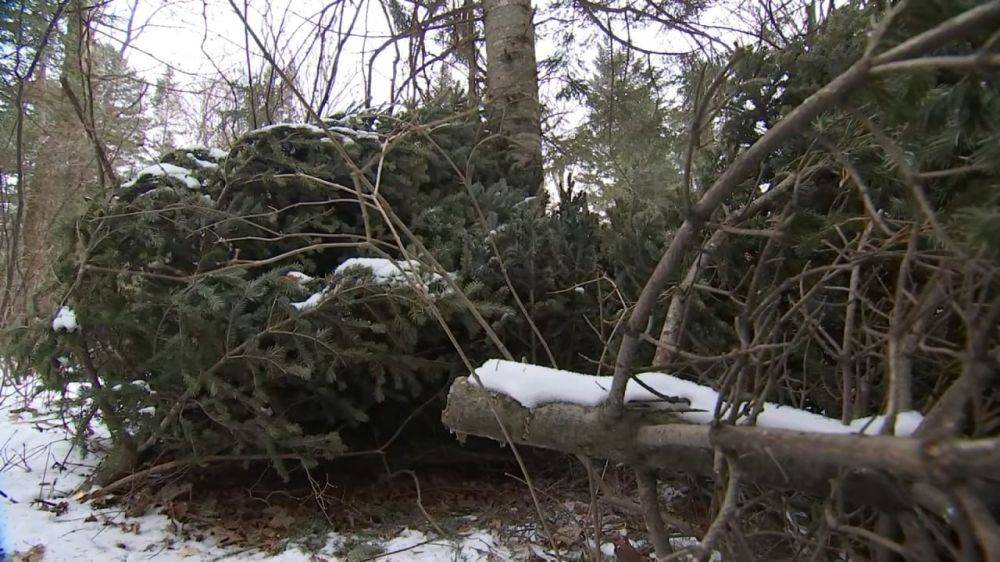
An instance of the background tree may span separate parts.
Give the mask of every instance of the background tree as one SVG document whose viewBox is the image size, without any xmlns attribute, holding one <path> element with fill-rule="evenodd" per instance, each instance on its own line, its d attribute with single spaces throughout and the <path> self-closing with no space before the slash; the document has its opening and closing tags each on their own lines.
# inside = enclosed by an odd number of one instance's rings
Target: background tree
<svg viewBox="0 0 1000 562">
<path fill-rule="evenodd" d="M 537 65 L 535 51 L 534 13 L 530 0 L 485 0 L 483 4 L 484 32 L 487 60 L 487 85 L 486 96 L 487 104 L 493 111 L 502 124 L 502 129 L 514 144 L 524 184 L 530 193 L 536 192 L 542 184 L 541 111 L 538 92 Z"/>
<path fill-rule="evenodd" d="M 586 113 L 585 120 L 566 144 L 563 167 L 571 168 L 576 184 L 591 193 L 591 201 L 601 209 L 607 209 L 618 199 L 632 198 L 659 209 L 674 203 L 680 183 L 680 142 L 684 125 L 678 110 L 669 107 L 663 93 L 665 82 L 661 72 L 653 69 L 626 51 L 602 48 L 595 61 L 594 72 L 579 89 Z"/>
<path fill-rule="evenodd" d="M 94 41 L 91 28 L 101 16 L 97 10 L 76 2 L 24 4 L 25 14 L 14 14 L 18 18 L 40 18 L 46 21 L 47 40 L 41 51 L 34 54 L 28 49 L 19 56 L 38 57 L 30 75 L 20 76 L 17 72 L 27 72 L 28 63 L 22 62 L 24 68 L 6 77 L 12 89 L 4 89 L 8 96 L 21 88 L 21 108 L 15 102 L 5 106 L 4 122 L 13 128 L 12 143 L 2 154 L 4 168 L 18 170 L 19 183 L 11 187 L 5 195 L 16 199 L 21 192 L 23 199 L 7 207 L 7 256 L 16 258 L 8 266 L 7 289 L 11 291 L 7 306 L 23 311 L 29 291 L 48 277 L 52 249 L 65 221 L 80 211 L 86 196 L 105 197 L 112 186 L 106 184 L 103 159 L 115 167 L 130 163 L 137 157 L 144 142 L 145 119 L 142 102 L 145 88 L 115 49 Z M 95 149 L 95 137 L 102 144 L 101 155 Z M 92 127 L 93 137 L 84 129 Z"/>
<path fill-rule="evenodd" d="M 168 67 L 164 73 L 157 80 L 150 101 L 152 120 L 149 138 L 149 147 L 153 155 L 159 155 L 171 151 L 177 147 L 178 138 L 185 133 L 185 110 L 177 91 L 178 87 L 173 69 Z"/>
</svg>

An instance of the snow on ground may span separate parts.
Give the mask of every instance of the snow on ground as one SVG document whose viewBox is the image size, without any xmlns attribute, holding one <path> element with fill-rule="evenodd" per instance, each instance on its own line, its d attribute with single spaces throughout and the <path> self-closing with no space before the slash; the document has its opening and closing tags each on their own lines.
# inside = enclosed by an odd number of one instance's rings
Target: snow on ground
<svg viewBox="0 0 1000 562">
<path fill-rule="evenodd" d="M 509 555 L 503 556 L 504 550 L 497 545 L 493 536 L 484 532 L 475 532 L 464 538 L 461 544 L 457 546 L 431 540 L 422 532 L 411 530 L 405 530 L 382 546 L 385 556 L 378 559 L 388 562 L 403 562 L 416 560 L 439 561 L 443 562 L 455 560 L 464 561 L 485 560 L 492 553 L 509 559 Z"/>
<path fill-rule="evenodd" d="M 598 377 L 532 365 L 501 360 L 490 360 L 474 371 L 484 388 L 509 396 L 528 409 L 547 403 L 561 402 L 593 407 L 604 401 L 611 387 L 612 376 Z M 875 434 L 881 430 L 885 417 L 879 416 L 856 419 L 849 425 L 843 425 L 840 421 L 800 409 L 767 402 L 757 419 L 757 426 L 764 427 L 823 433 L 846 434 L 858 433 Z M 687 411 L 677 414 L 687 422 L 702 424 L 711 423 L 719 394 L 714 389 L 664 373 L 646 373 L 637 376 L 647 385 L 666 396 L 686 398 L 689 402 L 683 408 L 697 411 Z M 912 435 L 923 419 L 918 412 L 909 411 L 898 414 L 896 422 L 896 434 L 902 436 Z M 630 379 L 626 389 L 625 402 L 655 401 L 658 397 Z"/>
<path fill-rule="evenodd" d="M 162 561 L 245 560 L 279 562 L 341 561 L 335 554 L 351 537 L 334 533 L 328 536 L 325 546 L 317 552 L 306 552 L 294 546 L 275 556 L 245 550 L 238 546 L 220 547 L 209 538 L 204 541 L 182 540 L 172 533 L 170 520 L 165 515 L 151 514 L 139 517 L 125 517 L 118 508 L 99 509 L 78 501 L 77 489 L 98 460 L 92 455 L 82 457 L 56 415 L 45 413 L 45 406 L 59 397 L 53 393 L 41 393 L 29 399 L 4 385 L 0 401 L 0 559 L 34 550 L 43 562 L 74 562 L 82 560 L 119 561 Z M 475 531 L 454 541 L 434 539 L 417 530 L 404 530 L 393 538 L 371 547 L 369 555 L 380 561 L 415 562 L 475 561 L 491 559 L 511 559 L 509 552 L 498 545 L 490 533 Z"/>
</svg>

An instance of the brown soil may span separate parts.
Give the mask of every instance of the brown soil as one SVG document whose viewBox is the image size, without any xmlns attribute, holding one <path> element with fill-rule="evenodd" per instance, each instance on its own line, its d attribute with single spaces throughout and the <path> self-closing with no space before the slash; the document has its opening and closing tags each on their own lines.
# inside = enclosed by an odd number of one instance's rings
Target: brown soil
<svg viewBox="0 0 1000 562">
<path fill-rule="evenodd" d="M 122 502 L 131 515 L 157 510 L 171 517 L 179 536 L 198 539 L 212 537 L 225 546 L 278 552 L 290 542 L 321 547 L 329 531 L 376 540 L 392 537 L 405 528 L 418 529 L 430 535 L 456 536 L 471 530 L 491 530 L 508 549 L 519 544 L 530 559 L 530 544 L 550 553 L 553 540 L 561 551 L 587 551 L 594 529 L 587 475 L 581 464 L 569 456 L 538 450 L 521 448 L 551 539 L 540 528 L 538 515 L 522 473 L 510 450 L 484 440 L 471 440 L 466 446 L 439 444 L 416 453 L 379 455 L 338 460 L 309 469 L 290 465 L 291 479 L 285 483 L 264 463 L 196 468 L 152 479 L 114 501 Z M 644 525 L 639 517 L 601 503 L 602 543 L 615 542 L 619 560 L 646 554 Z M 631 498 L 634 487 L 629 472 L 610 466 L 604 471 L 606 483 L 624 497 Z M 706 508 L 705 498 L 675 497 L 670 510 L 698 525 L 697 508 Z"/>
</svg>

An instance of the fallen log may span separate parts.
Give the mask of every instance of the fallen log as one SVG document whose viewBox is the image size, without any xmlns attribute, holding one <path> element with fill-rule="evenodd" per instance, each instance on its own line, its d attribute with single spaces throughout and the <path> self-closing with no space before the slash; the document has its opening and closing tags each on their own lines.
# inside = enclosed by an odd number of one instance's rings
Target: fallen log
<svg viewBox="0 0 1000 562">
<path fill-rule="evenodd" d="M 717 448 L 731 457 L 745 476 L 744 480 L 764 486 L 825 495 L 831 480 L 846 471 L 872 470 L 910 481 L 984 480 L 996 485 L 1000 477 L 1000 439 L 956 440 L 930 443 L 916 438 L 874 435 L 831 434 L 747 426 L 692 424 L 679 419 L 674 423 L 645 423 L 643 414 L 628 414 L 616 421 L 601 408 L 554 402 L 528 409 L 504 394 L 488 391 L 465 376 L 453 382 L 442 417 L 444 424 L 461 437 L 473 435 L 506 443 L 498 418 L 515 443 L 619 462 L 664 473 L 712 476 L 714 452 Z"/>
</svg>

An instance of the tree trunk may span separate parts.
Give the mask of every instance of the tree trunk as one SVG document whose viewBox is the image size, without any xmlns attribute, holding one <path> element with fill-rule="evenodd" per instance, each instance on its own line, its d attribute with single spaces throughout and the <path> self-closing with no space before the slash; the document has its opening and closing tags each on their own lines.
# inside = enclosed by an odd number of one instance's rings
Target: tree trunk
<svg viewBox="0 0 1000 562">
<path fill-rule="evenodd" d="M 483 0 L 484 30 L 487 59 L 487 104 L 501 124 L 501 130 L 512 143 L 518 171 L 511 180 L 524 186 L 533 194 L 540 188 L 542 180 L 542 167 L 540 109 L 534 39 L 533 14 L 530 0 Z"/>
<path fill-rule="evenodd" d="M 829 493 L 829 482 L 844 471 L 863 471 L 854 478 L 862 481 L 871 470 L 905 480 L 922 481 L 938 475 L 983 483 L 992 482 L 1000 467 L 1000 447 L 997 439 L 957 439 L 928 443 L 919 439 L 885 436 L 827 434 L 747 426 L 689 424 L 681 422 L 646 426 L 641 418 L 625 417 L 610 425 L 598 409 L 563 403 L 555 403 L 528 409 L 508 397 L 487 391 L 466 377 L 459 377 L 452 385 L 442 420 L 455 434 L 483 436 L 504 443 L 505 437 L 497 422 L 499 418 L 515 443 L 626 463 L 636 468 L 676 474 L 714 476 L 714 451 L 719 450 L 733 458 L 747 481 L 763 486 L 821 495 Z M 876 496 L 862 500 L 878 505 L 883 502 Z"/>
<path fill-rule="evenodd" d="M 467 87 L 470 107 L 478 107 L 480 100 L 478 77 L 479 72 L 476 42 L 476 12 L 474 0 L 463 0 L 463 10 L 458 28 L 458 42 L 460 55 L 467 67 Z"/>
<path fill-rule="evenodd" d="M 82 132 L 65 95 L 58 87 L 39 76 L 29 94 L 28 101 L 34 106 L 32 117 L 26 127 L 26 141 L 34 145 L 25 181 L 26 192 L 21 254 L 18 265 L 22 277 L 14 307 L 21 310 L 30 293 L 45 280 L 48 268 L 53 257 L 51 245 L 60 219 L 69 215 L 77 201 L 74 196 L 80 187 L 92 178 L 93 163 L 86 138 Z M 87 63 L 87 47 L 80 48 L 90 35 L 86 23 L 93 9 L 80 0 L 68 3 L 65 13 L 67 31 L 61 37 L 63 56 L 60 76 L 78 87 L 82 80 L 81 68 Z M 36 293 L 36 304 L 46 310 L 54 304 L 49 301 L 52 295 Z"/>
</svg>

